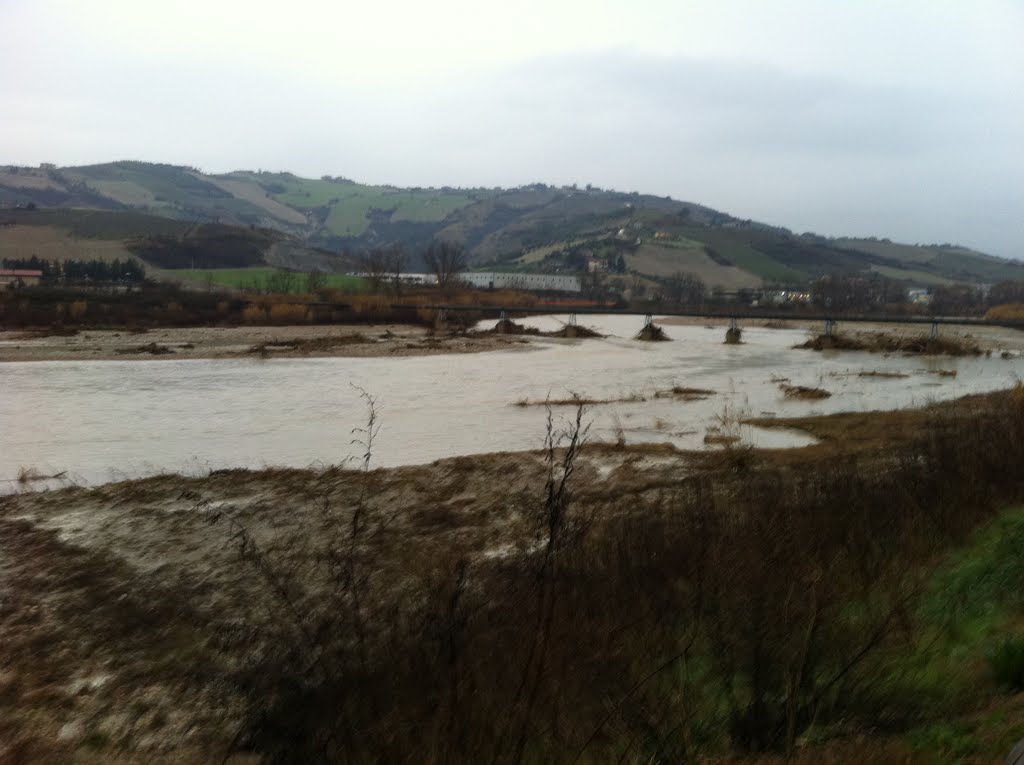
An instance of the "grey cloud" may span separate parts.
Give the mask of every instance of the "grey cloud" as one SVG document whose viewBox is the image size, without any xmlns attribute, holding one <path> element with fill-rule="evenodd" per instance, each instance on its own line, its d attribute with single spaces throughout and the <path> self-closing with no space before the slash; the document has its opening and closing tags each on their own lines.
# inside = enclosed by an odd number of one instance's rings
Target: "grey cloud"
<svg viewBox="0 0 1024 765">
<path fill-rule="evenodd" d="M 366 181 L 416 185 L 512 185 L 525 182 L 584 183 L 661 194 L 712 205 L 733 214 L 818 233 L 878 235 L 913 241 L 958 241 L 1004 255 L 1024 256 L 1024 236 L 1018 211 L 1024 208 L 1024 107 L 1009 96 L 1021 73 L 1007 73 L 1008 82 L 977 83 L 970 92 L 941 82 L 923 90 L 796 74 L 758 64 L 643 55 L 627 50 L 553 57 L 467 79 L 402 86 L 341 86 L 322 72 L 304 79 L 222 62 L 215 68 L 185 55 L 175 63 L 84 60 L 75 68 L 47 67 L 20 85 L 0 84 L 5 103 L 17 103 L 3 130 L 26 157 L 0 157 L 0 161 L 88 162 L 126 157 L 193 164 L 215 172 L 238 168 L 288 169 L 305 175 L 340 174 Z"/>
</svg>

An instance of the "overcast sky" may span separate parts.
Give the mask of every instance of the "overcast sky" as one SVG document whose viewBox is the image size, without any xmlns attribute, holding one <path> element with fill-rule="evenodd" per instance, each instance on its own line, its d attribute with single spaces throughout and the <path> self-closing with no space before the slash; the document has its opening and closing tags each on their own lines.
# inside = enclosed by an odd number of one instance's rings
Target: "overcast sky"
<svg viewBox="0 0 1024 765">
<path fill-rule="evenodd" d="M 734 215 L 828 235 L 878 235 L 911 242 L 962 242 L 996 254 L 1024 258 L 1024 0 L 772 0 L 671 0 L 614 4 L 590 0 L 462 1 L 172 0 L 0 0 L 4 39 L 0 52 L 0 164 L 70 164 L 132 159 L 194 165 L 210 173 L 242 169 L 288 170 L 304 176 L 342 175 L 359 181 L 402 185 L 511 186 L 532 182 L 588 184 L 703 203 Z"/>
</svg>

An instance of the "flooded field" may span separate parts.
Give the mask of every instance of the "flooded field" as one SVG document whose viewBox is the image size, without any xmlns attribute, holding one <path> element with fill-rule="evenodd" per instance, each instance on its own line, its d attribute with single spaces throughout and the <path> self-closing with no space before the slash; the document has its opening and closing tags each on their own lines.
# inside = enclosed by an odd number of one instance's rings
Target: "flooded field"
<svg viewBox="0 0 1024 765">
<path fill-rule="evenodd" d="M 580 321 L 609 337 L 585 340 L 533 339 L 533 350 L 390 358 L 361 358 L 11 362 L 0 365 L 0 491 L 17 490 L 19 472 L 28 468 L 76 482 L 95 483 L 170 471 L 194 474 L 217 468 L 335 464 L 362 454 L 352 430 L 366 425 L 359 388 L 376 398 L 381 427 L 372 453 L 374 466 L 418 464 L 453 455 L 538 448 L 543 442 L 546 414 L 544 406 L 522 405 L 578 395 L 598 402 L 586 408 L 592 440 L 670 443 L 686 448 L 703 448 L 728 437 L 763 446 L 798 446 L 809 442 L 803 433 L 756 429 L 739 423 L 746 417 L 789 416 L 907 407 L 1012 385 L 1024 371 L 1024 360 L 1015 349 L 1008 359 L 1000 356 L 1001 347 L 1017 348 L 1021 342 L 1010 330 L 993 332 L 983 340 L 996 351 L 990 356 L 952 358 L 793 350 L 807 336 L 804 330 L 744 328 L 742 345 L 723 345 L 724 327 L 665 326 L 672 342 L 634 342 L 642 317 L 586 316 Z M 540 317 L 523 322 L 546 329 L 556 329 L 566 317 Z M 800 387 L 822 389 L 829 397 L 808 399 L 785 394 Z M 672 395 L 672 388 L 703 389 L 707 395 Z M 555 407 L 556 417 L 569 416 L 570 407 Z"/>
</svg>

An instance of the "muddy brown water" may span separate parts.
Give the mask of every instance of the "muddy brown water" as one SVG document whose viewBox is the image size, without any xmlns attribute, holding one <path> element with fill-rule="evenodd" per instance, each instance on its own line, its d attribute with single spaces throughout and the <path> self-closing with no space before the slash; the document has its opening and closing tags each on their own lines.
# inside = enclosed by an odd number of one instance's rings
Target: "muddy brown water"
<svg viewBox="0 0 1024 765">
<path fill-rule="evenodd" d="M 363 358 L 13 362 L 0 365 L 0 492 L 45 486 L 46 482 L 17 483 L 22 467 L 48 475 L 65 471 L 66 481 L 96 483 L 166 472 L 197 474 L 216 468 L 333 464 L 359 458 L 363 451 L 353 430 L 366 425 L 357 385 L 376 397 L 380 424 L 371 459 L 375 467 L 423 463 L 454 455 L 539 448 L 544 441 L 545 407 L 515 407 L 522 400 L 564 399 L 574 391 L 589 399 L 647 399 L 590 406 L 586 414 L 592 439 L 671 443 L 684 448 L 706 448 L 705 435 L 722 431 L 759 446 L 798 446 L 811 442 L 806 433 L 757 429 L 737 423 L 745 417 L 794 416 L 908 407 L 1013 385 L 1024 372 L 1024 360 L 1016 350 L 1007 360 L 999 356 L 1000 335 L 985 339 L 997 348 L 990 358 L 930 358 L 850 352 L 817 352 L 791 349 L 807 337 L 804 331 L 744 327 L 742 345 L 724 345 L 725 327 L 665 326 L 672 342 L 644 343 L 632 339 L 642 324 L 641 317 L 587 316 L 582 321 L 608 337 L 583 340 L 535 339 L 533 351 L 390 358 Z M 830 398 L 810 402 L 785 398 L 781 384 L 827 389 Z M 715 390 L 716 394 L 699 401 L 653 395 L 677 386 Z M 566 317 L 537 317 L 525 322 L 546 330 L 557 328 Z M 571 409 L 558 407 L 555 420 L 565 422 Z M 1020 346 L 1008 329 L 1004 347 Z"/>
</svg>

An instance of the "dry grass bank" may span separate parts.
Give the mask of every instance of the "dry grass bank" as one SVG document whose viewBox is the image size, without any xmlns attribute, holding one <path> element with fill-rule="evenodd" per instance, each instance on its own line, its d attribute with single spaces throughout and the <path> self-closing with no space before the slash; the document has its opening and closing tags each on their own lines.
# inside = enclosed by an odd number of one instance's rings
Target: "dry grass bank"
<svg viewBox="0 0 1024 765">
<path fill-rule="evenodd" d="M 543 452 L 464 457 L 400 469 L 221 471 L 199 480 L 173 476 L 0 499 L 0 667 L 0 735 L 6 758 L 198 762 L 253 753 L 269 761 L 574 762 L 727 761 L 802 750 L 809 732 L 826 743 L 883 729 L 892 735 L 941 716 L 973 713 L 992 693 L 979 673 L 972 692 L 924 700 L 900 679 L 900 647 L 919 633 L 914 603 L 930 567 L 1005 502 L 1024 498 L 1024 393 L 1014 391 L 941 404 L 920 411 L 767 421 L 815 433 L 820 444 L 783 453 L 734 448 L 692 456 L 664 447 L 583 446 L 574 423 Z"/>
</svg>

